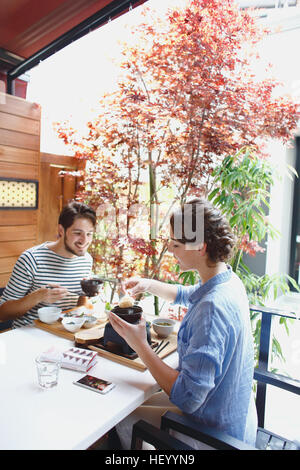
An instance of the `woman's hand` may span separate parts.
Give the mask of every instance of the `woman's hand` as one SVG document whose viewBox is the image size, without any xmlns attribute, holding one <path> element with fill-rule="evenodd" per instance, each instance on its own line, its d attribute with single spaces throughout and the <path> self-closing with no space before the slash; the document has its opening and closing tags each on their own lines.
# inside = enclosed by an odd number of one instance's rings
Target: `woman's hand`
<svg viewBox="0 0 300 470">
<path fill-rule="evenodd" d="M 152 279 L 133 277 L 123 282 L 122 286 L 125 291 L 128 289 L 128 291 L 131 296 L 135 296 L 142 293 L 147 292 L 151 294 L 162 298 L 170 302 L 174 302 L 176 298 L 178 286 L 171 284 Z"/>
<path fill-rule="evenodd" d="M 140 294 L 140 293 L 149 292 L 150 290 L 150 285 L 152 281 L 151 279 L 135 277 L 133 277 L 123 282 L 122 286 L 124 289 L 129 291 L 130 295 L 134 296 Z"/>
<path fill-rule="evenodd" d="M 143 317 L 138 324 L 131 324 L 125 321 L 115 314 L 111 312 L 109 314 L 109 320 L 114 329 L 127 343 L 137 354 L 144 348 L 148 345 L 146 327 L 146 322 Z"/>
<path fill-rule="evenodd" d="M 179 374 L 179 372 L 171 367 L 164 363 L 152 349 L 147 340 L 146 326 L 146 322 L 144 318 L 142 318 L 139 324 L 130 324 L 111 312 L 109 315 L 109 320 L 115 330 L 128 344 L 138 355 L 158 383 L 165 392 L 170 395 L 172 387 Z"/>
</svg>

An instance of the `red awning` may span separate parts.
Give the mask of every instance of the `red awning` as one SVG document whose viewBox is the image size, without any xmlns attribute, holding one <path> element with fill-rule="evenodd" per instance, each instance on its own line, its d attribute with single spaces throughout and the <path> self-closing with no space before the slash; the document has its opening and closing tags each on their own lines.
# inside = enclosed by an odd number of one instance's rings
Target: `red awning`
<svg viewBox="0 0 300 470">
<path fill-rule="evenodd" d="M 128 11 L 130 7 L 135 7 L 145 2 L 146 0 L 131 1 L 127 0 L 51 0 L 44 1 L 37 0 L 1 0 L 0 5 L 0 70 L 10 70 L 14 68 L 16 64 L 31 57 L 86 20 L 101 11 L 105 13 L 112 10 L 112 18 Z"/>
</svg>

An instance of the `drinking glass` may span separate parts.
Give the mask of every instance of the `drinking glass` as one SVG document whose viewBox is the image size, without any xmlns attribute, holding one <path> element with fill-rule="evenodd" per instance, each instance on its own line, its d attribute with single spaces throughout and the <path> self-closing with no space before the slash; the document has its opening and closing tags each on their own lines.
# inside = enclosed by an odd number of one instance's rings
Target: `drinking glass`
<svg viewBox="0 0 300 470">
<path fill-rule="evenodd" d="M 38 381 L 39 385 L 43 388 L 52 388 L 58 384 L 58 377 L 61 364 L 60 360 L 52 361 L 47 360 L 43 359 L 39 356 L 35 360 L 37 369 Z"/>
</svg>

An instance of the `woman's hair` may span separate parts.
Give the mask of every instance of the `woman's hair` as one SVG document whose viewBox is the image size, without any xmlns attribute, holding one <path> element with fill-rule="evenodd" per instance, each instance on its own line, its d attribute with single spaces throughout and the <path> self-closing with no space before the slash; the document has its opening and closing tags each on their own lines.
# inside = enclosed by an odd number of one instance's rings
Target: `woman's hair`
<svg viewBox="0 0 300 470">
<path fill-rule="evenodd" d="M 92 223 L 95 228 L 96 224 L 96 214 L 94 210 L 85 204 L 76 201 L 72 201 L 64 207 L 61 212 L 59 218 L 58 223 L 63 226 L 65 230 L 67 229 L 74 223 L 75 219 L 82 218 L 89 219 Z"/>
<path fill-rule="evenodd" d="M 186 203 L 177 211 L 172 214 L 170 218 L 170 223 L 175 239 L 179 242 L 185 244 L 192 244 L 197 242 L 197 231 L 202 233 L 201 241 L 206 243 L 207 247 L 207 253 L 210 260 L 214 263 L 222 261 L 227 261 L 231 258 L 233 249 L 236 241 L 235 237 L 227 220 L 220 210 L 207 200 L 203 198 L 199 198 Z"/>
</svg>

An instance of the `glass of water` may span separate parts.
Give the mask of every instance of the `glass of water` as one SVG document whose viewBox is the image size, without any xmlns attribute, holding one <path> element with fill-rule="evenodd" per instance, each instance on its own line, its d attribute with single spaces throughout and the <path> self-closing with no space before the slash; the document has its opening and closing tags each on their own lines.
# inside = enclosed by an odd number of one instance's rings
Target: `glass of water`
<svg viewBox="0 0 300 470">
<path fill-rule="evenodd" d="M 39 356 L 35 359 L 37 370 L 38 379 L 39 385 L 43 388 L 51 388 L 57 385 L 58 381 L 58 377 L 61 364 L 60 360 L 52 361 L 45 360 Z"/>
</svg>

